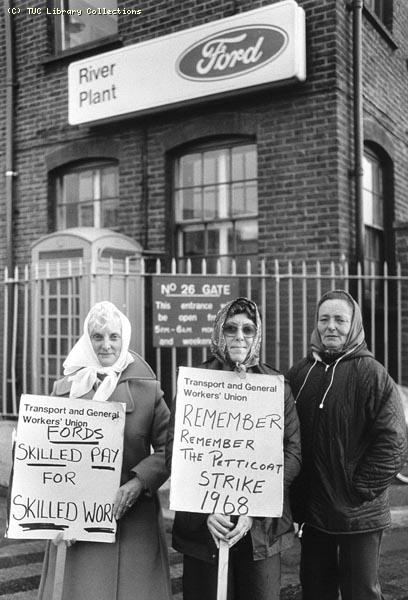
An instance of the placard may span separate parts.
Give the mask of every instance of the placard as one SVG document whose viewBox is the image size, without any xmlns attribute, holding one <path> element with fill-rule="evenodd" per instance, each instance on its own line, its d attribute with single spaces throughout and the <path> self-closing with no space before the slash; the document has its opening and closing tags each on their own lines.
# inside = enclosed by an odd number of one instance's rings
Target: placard
<svg viewBox="0 0 408 600">
<path fill-rule="evenodd" d="M 283 375 L 245 374 L 245 379 L 235 372 L 181 367 L 178 375 L 170 499 L 170 509 L 179 511 L 272 517 L 281 517 L 283 502 L 283 441 L 284 419 L 284 379 Z"/>
<path fill-rule="evenodd" d="M 125 406 L 120 403 L 30 395 L 22 395 L 14 449 L 13 478 L 11 490 L 9 520 L 6 537 L 32 539 L 53 539 L 60 531 L 64 532 L 64 538 L 100 542 L 115 542 L 116 521 L 113 515 L 113 504 L 120 482 L 123 451 L 123 438 L 125 418 Z"/>
<path fill-rule="evenodd" d="M 224 305 L 238 296 L 238 278 L 228 277 L 180 275 L 162 276 L 152 276 L 153 294 L 153 347 L 168 347 L 209 346 L 214 322 L 218 312 Z"/>
</svg>

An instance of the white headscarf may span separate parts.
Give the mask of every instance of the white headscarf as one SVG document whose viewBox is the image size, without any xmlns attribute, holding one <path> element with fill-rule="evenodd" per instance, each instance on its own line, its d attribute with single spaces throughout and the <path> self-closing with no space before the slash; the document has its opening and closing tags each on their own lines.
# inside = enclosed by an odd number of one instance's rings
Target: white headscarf
<svg viewBox="0 0 408 600">
<path fill-rule="evenodd" d="M 127 317 L 110 302 L 104 301 L 95 304 L 90 310 L 84 322 L 84 329 L 83 334 L 68 355 L 63 365 L 64 373 L 72 383 L 70 394 L 70 398 L 80 398 L 90 391 L 96 382 L 98 373 L 106 375 L 96 391 L 93 399 L 103 401 L 108 399 L 116 387 L 120 375 L 134 359 L 128 350 L 131 336 L 131 324 Z M 95 319 L 105 324 L 110 324 L 116 320 L 120 319 L 122 342 L 121 351 L 118 359 L 112 366 L 102 367 L 93 349 L 88 328 L 90 319 Z"/>
</svg>

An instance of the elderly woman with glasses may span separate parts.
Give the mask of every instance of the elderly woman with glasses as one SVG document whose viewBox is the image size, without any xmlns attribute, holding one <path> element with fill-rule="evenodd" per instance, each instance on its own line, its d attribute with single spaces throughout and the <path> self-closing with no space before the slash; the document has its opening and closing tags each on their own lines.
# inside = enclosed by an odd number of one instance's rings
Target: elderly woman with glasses
<svg viewBox="0 0 408 600">
<path fill-rule="evenodd" d="M 289 385 L 285 382 L 284 441 L 284 504 L 282 518 L 253 518 L 249 516 L 232 517 L 221 514 L 203 514 L 176 512 L 173 530 L 173 547 L 183 554 L 183 600 L 215 600 L 217 596 L 218 550 L 220 540 L 228 541 L 230 548 L 228 591 L 228 600 L 278 600 L 280 592 L 280 552 L 290 546 L 293 540 L 293 523 L 287 498 L 289 485 L 300 470 L 300 441 L 299 426 L 293 398 Z M 211 347 L 212 355 L 202 366 L 207 369 L 269 374 L 279 374 L 276 370 L 260 362 L 261 322 L 256 303 L 241 297 L 229 303 L 218 312 L 214 325 Z M 173 407 L 166 449 L 166 461 L 170 466 L 173 444 L 175 407 Z"/>
<path fill-rule="evenodd" d="M 169 413 L 159 384 L 149 365 L 138 355 L 129 350 L 131 327 L 128 318 L 110 302 L 100 302 L 93 306 L 85 320 L 83 335 L 72 349 L 64 363 L 64 377 L 55 383 L 52 395 L 96 400 L 125 403 L 126 409 L 121 484 L 117 492 L 114 505 L 114 514 L 117 521 L 116 543 L 75 542 L 56 539 L 54 544 L 48 543 L 44 562 L 38 600 L 52 600 L 56 558 L 56 543 L 67 543 L 67 551 L 62 600 L 124 600 L 131 597 L 140 600 L 171 600 L 168 559 L 160 506 L 156 492 L 168 477 L 164 454 Z"/>
</svg>

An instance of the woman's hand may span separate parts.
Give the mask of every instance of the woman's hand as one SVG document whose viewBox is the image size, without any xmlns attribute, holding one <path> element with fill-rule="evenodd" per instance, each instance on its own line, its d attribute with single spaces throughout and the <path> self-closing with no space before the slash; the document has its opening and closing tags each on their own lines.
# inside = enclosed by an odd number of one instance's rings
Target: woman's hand
<svg viewBox="0 0 408 600">
<path fill-rule="evenodd" d="M 241 539 L 246 535 L 251 528 L 253 523 L 253 518 L 248 516 L 240 516 L 234 529 L 229 532 L 226 536 L 228 543 L 230 548 L 237 543 Z"/>
<path fill-rule="evenodd" d="M 227 535 L 230 531 L 233 525 L 229 517 L 219 513 L 215 513 L 207 516 L 207 526 L 215 543 L 217 548 L 219 548 L 219 540 L 221 539 L 228 542 Z"/>
<path fill-rule="evenodd" d="M 76 543 L 76 539 L 64 539 L 64 532 L 60 532 L 52 539 L 52 543 L 56 546 L 60 544 L 65 544 L 67 548 L 68 547 L 69 547 Z"/>
<path fill-rule="evenodd" d="M 120 487 L 117 493 L 114 504 L 114 516 L 117 520 L 121 518 L 126 511 L 136 502 L 139 496 L 143 490 L 143 485 L 140 479 L 136 476 L 127 482 Z"/>
</svg>

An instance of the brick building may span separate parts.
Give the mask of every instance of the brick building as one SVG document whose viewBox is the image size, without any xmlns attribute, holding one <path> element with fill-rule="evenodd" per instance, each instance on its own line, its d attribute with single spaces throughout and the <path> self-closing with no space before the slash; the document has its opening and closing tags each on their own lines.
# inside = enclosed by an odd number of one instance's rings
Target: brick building
<svg viewBox="0 0 408 600">
<path fill-rule="evenodd" d="M 191 258 L 194 270 L 203 256 L 209 259 L 208 268 L 215 268 L 211 260 L 220 257 L 234 257 L 241 269 L 249 258 L 255 270 L 260 257 L 269 264 L 274 260 L 355 262 L 358 256 L 380 276 L 384 259 L 391 269 L 407 259 L 408 197 L 408 91 L 407 68 L 408 44 L 408 4 L 403 0 L 365 0 L 361 11 L 362 67 L 362 126 L 364 148 L 361 215 L 356 214 L 355 110 L 356 32 L 355 26 L 359 2 L 340 0 L 288 0 L 280 3 L 264 0 L 168 0 L 42 1 L 10 1 L 9 27 L 6 13 L 1 15 L 0 32 L 3 47 L 13 51 L 12 72 L 7 71 L 7 52 L 0 57 L 1 91 L 0 158 L 3 172 L 7 170 L 7 139 L 11 138 L 14 146 L 12 168 L 13 192 L 11 201 L 4 184 L 0 190 L 0 265 L 10 264 L 6 239 L 12 239 L 12 264 L 29 262 L 31 244 L 45 234 L 75 226 L 109 227 L 139 242 L 146 256 Z M 142 109 L 85 118 L 74 124 L 69 123 L 68 93 L 80 93 L 68 78 L 70 64 L 81 60 L 91 68 L 101 54 L 108 60 L 117 52 L 130 61 L 130 50 L 153 40 L 170 44 L 182 32 L 201 26 L 226 31 L 236 19 L 268 7 L 290 12 L 293 8 L 304 10 L 306 78 L 279 76 L 271 85 L 242 83 L 220 93 Z M 159 76 L 160 58 L 146 62 L 140 87 Z M 80 105 L 110 103 L 117 90 L 106 87 L 106 97 L 85 98 Z M 12 132 L 6 136 L 7 94 L 14 90 Z M 82 83 L 89 83 L 89 91 L 97 77 L 108 80 L 109 72 L 84 73 Z M 300 29 L 290 42 L 301 52 L 303 42 Z M 198 39 L 210 36 L 206 29 L 197 29 Z M 7 236 L 7 214 L 12 221 L 12 236 Z M 98 13 L 101 4 L 108 10 Z"/>
</svg>

